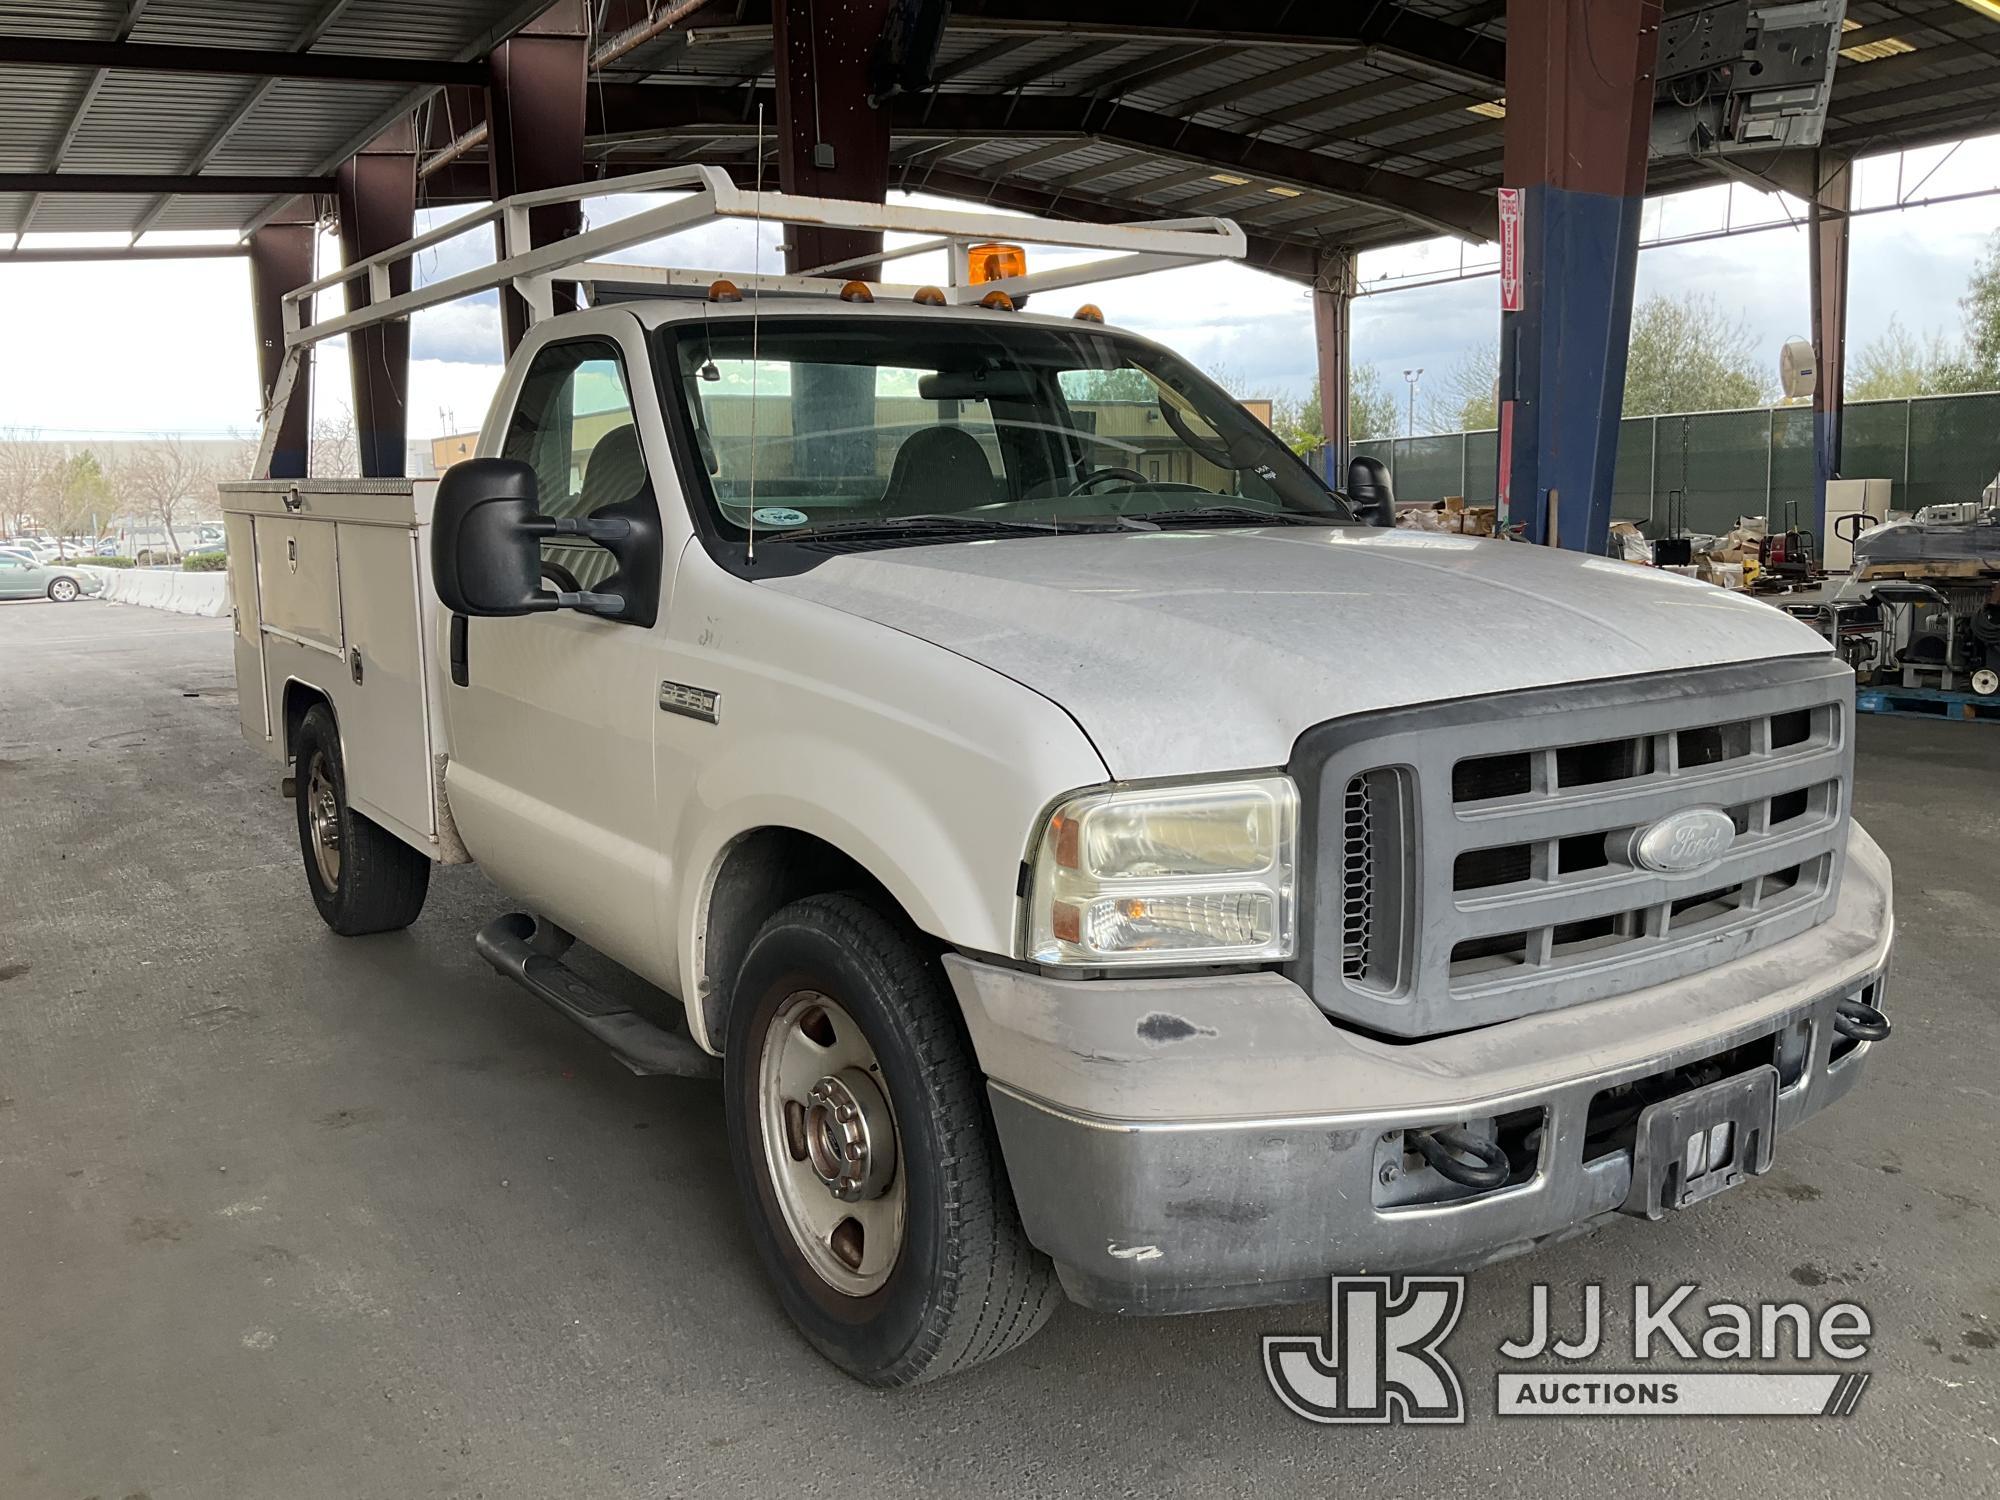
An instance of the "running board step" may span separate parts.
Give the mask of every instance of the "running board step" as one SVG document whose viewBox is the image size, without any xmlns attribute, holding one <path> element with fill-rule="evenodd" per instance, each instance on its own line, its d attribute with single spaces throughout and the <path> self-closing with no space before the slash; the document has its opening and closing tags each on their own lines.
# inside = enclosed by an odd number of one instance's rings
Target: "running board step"
<svg viewBox="0 0 2000 1500">
<path fill-rule="evenodd" d="M 526 913 L 509 913 L 493 920 L 475 936 L 475 948 L 498 972 L 512 979 L 606 1045 L 634 1074 L 697 1077 L 719 1077 L 719 1063 L 687 1037 L 658 1025 L 593 986 L 558 959 L 536 951 L 533 945 L 537 923 Z"/>
</svg>

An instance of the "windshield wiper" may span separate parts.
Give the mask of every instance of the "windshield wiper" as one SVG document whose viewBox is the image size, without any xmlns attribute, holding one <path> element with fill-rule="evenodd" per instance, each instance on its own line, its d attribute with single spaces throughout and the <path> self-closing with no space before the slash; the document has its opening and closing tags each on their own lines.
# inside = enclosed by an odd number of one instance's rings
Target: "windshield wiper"
<svg viewBox="0 0 2000 1500">
<path fill-rule="evenodd" d="M 1124 527 L 1088 522 L 1066 523 L 948 514 L 861 518 L 832 522 L 806 530 L 781 533 L 783 541 L 807 541 L 833 537 L 864 539 L 872 536 L 893 537 L 930 534 L 949 535 L 1031 534 L 1047 535 L 1118 530 Z"/>
<path fill-rule="evenodd" d="M 1203 506 L 1181 511 L 1151 512 L 1147 518 L 1164 528 L 1170 528 L 1182 522 L 1195 521 L 1239 522 L 1248 519 L 1260 524 L 1297 525 L 1320 527 L 1347 524 L 1344 518 L 1334 515 L 1317 516 L 1288 511 L 1272 511 L 1253 506 L 1221 504 Z"/>
</svg>

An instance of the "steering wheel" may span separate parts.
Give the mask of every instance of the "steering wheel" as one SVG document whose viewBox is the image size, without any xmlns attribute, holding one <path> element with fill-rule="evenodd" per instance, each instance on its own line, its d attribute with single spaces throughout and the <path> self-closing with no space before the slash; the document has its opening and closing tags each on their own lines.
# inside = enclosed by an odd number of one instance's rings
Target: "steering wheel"
<svg viewBox="0 0 2000 1500">
<path fill-rule="evenodd" d="M 1082 494 L 1097 484 L 1109 480 L 1116 480 L 1139 485 L 1148 485 L 1153 482 L 1146 476 L 1128 467 L 1106 467 L 1086 474 L 1063 493 L 1065 498 Z"/>
</svg>

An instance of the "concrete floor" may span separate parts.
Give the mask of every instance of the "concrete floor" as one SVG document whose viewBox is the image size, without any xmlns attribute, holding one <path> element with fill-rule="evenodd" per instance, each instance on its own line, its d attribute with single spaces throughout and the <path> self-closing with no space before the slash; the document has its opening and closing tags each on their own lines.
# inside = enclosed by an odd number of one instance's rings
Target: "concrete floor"
<svg viewBox="0 0 2000 1500">
<path fill-rule="evenodd" d="M 308 901 L 274 770 L 239 741 L 226 626 L 109 605 L 0 605 L 0 1493 L 10 1500 L 195 1497 L 1224 1494 L 1963 1494 L 2000 1492 L 2000 1207 L 1995 956 L 2000 936 L 2000 730 L 1871 719 L 1861 729 L 1859 812 L 1898 862 L 1901 947 L 1893 999 L 1897 1031 L 1860 1094 L 1782 1142 L 1772 1175 L 1656 1228 L 1629 1224 L 1474 1276 L 1451 1351 L 1467 1382 L 1467 1428 L 1317 1429 L 1282 1410 L 1260 1375 L 1259 1334 L 1324 1328 L 1315 1308 L 1139 1323 L 1067 1309 L 1014 1357 L 934 1388 L 884 1395 L 847 1384 L 794 1336 L 755 1267 L 729 1181 L 715 1089 L 633 1076 L 474 957 L 470 933 L 503 902 L 474 869 L 445 871 L 409 934 L 347 942 L 325 932 Z M 1631 1283 L 1698 1280 L 1709 1295 L 1861 1301 L 1877 1326 L 1865 1403 L 1847 1420 L 1518 1422 L 1491 1415 L 1498 1342 L 1526 1330 L 1529 1286 L 1549 1281 L 1564 1308 L 1587 1279 L 1628 1307 Z"/>
</svg>

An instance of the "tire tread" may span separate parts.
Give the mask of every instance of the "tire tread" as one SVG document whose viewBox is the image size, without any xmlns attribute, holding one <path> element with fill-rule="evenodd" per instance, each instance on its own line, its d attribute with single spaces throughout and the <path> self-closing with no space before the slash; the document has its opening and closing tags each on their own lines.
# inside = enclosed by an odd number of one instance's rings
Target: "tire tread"
<svg viewBox="0 0 2000 1500">
<path fill-rule="evenodd" d="M 297 764 L 302 778 L 298 792 L 301 853 L 315 900 L 328 927 L 341 936 L 360 936 L 404 929 L 417 919 L 426 900 L 432 860 L 350 807 L 346 799 L 345 771 L 337 730 L 329 710 L 317 705 L 307 712 L 297 740 Z M 340 891 L 323 896 L 312 857 L 306 823 L 304 774 L 310 755 L 323 744 L 334 772 L 343 816 Z"/>
<path fill-rule="evenodd" d="M 857 1373 L 876 1386 L 904 1386 L 927 1382 L 997 1357 L 1022 1344 L 1043 1326 L 1061 1297 L 1050 1263 L 1026 1238 L 997 1149 L 980 1073 L 970 1053 L 951 991 L 934 956 L 923 949 L 907 925 L 858 894 L 834 893 L 805 897 L 775 914 L 765 931 L 793 922 L 809 924 L 879 973 L 885 993 L 896 996 L 900 1022 L 919 1061 L 922 1086 L 938 1100 L 946 1127 L 937 1166 L 943 1187 L 943 1235 L 940 1284 L 932 1307 L 912 1344 L 884 1369 Z"/>
</svg>

